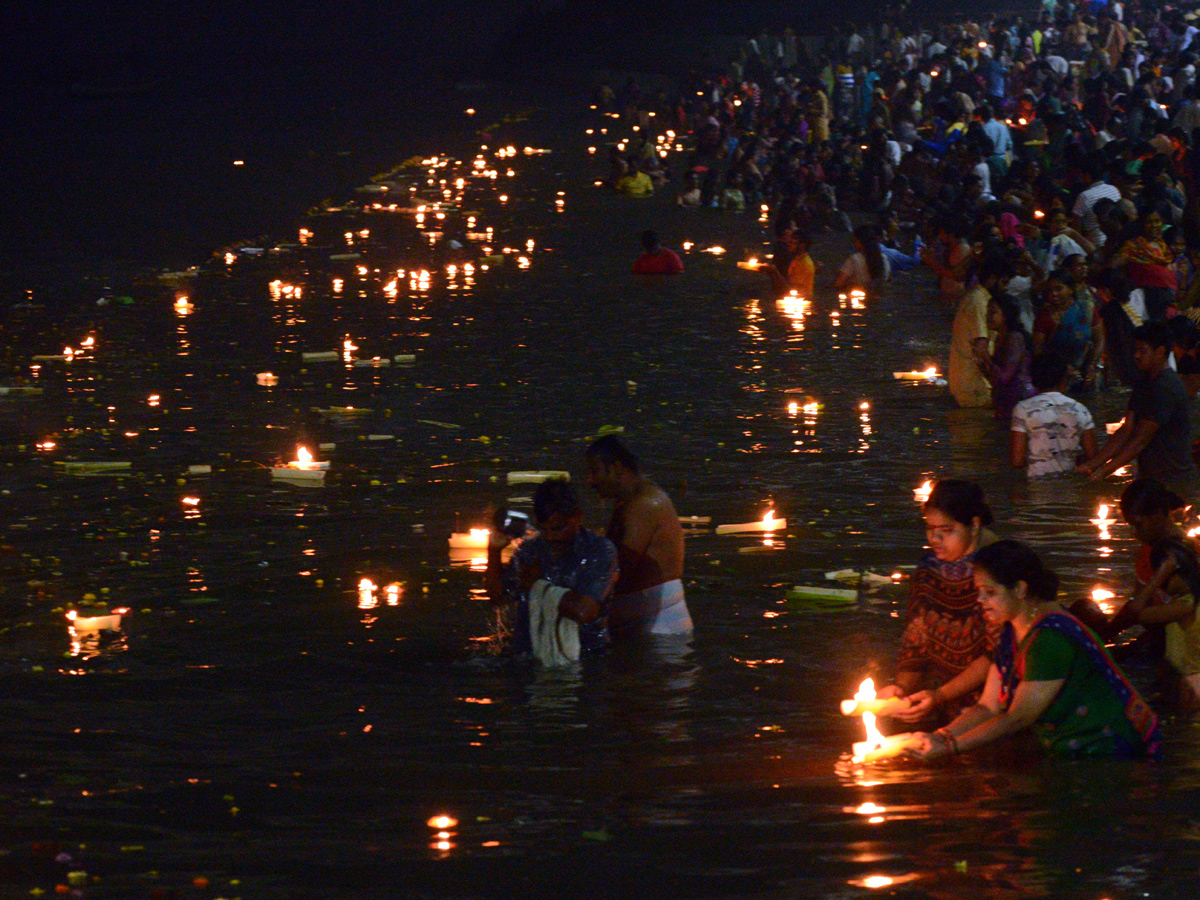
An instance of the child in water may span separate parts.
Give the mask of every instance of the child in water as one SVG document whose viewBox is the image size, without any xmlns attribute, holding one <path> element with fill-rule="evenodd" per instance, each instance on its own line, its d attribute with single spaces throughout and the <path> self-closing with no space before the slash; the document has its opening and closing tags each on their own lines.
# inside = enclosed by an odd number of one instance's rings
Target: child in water
<svg viewBox="0 0 1200 900">
<path fill-rule="evenodd" d="M 1163 626 L 1165 641 L 1164 659 L 1180 678 L 1178 703 L 1181 710 L 1188 712 L 1200 711 L 1200 619 L 1197 615 L 1196 599 L 1200 594 L 1200 548 L 1172 518 L 1172 512 L 1184 505 L 1178 496 L 1153 479 L 1140 477 L 1127 487 L 1120 500 L 1122 514 L 1141 543 L 1135 565 L 1137 588 L 1133 596 L 1117 614 L 1106 630 L 1114 634 L 1135 624 L 1146 626 Z"/>
</svg>

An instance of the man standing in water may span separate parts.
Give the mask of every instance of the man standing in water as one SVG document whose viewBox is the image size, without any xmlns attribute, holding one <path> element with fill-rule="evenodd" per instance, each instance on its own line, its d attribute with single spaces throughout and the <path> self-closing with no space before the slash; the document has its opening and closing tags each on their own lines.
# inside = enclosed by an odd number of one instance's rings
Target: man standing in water
<svg viewBox="0 0 1200 900">
<path fill-rule="evenodd" d="M 1098 480 L 1108 477 L 1117 469 L 1137 459 L 1139 477 L 1154 478 L 1188 501 L 1194 496 L 1197 475 L 1192 456 L 1188 394 L 1178 374 L 1167 365 L 1172 346 L 1171 332 L 1164 322 L 1152 321 L 1134 330 L 1132 337 L 1134 363 L 1142 378 L 1134 385 L 1124 422 L 1098 455 L 1078 467 L 1077 471 Z"/>
<path fill-rule="evenodd" d="M 606 536 L 617 546 L 619 573 L 609 611 L 609 631 L 617 639 L 640 633 L 667 635 L 692 633 L 693 624 L 685 599 L 681 580 L 684 560 L 684 537 L 677 513 L 670 499 L 662 489 L 640 474 L 637 458 L 616 437 L 609 435 L 598 439 L 587 449 L 586 458 L 589 485 L 602 497 L 616 501 Z"/>
</svg>

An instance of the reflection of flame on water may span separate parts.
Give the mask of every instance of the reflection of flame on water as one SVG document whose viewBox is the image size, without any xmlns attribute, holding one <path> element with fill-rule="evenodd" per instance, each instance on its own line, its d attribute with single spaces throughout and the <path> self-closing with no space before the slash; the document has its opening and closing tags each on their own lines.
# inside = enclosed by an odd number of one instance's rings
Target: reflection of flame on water
<svg viewBox="0 0 1200 900">
<path fill-rule="evenodd" d="M 1103 588 L 1095 588 L 1092 592 L 1091 597 L 1096 606 L 1106 615 L 1112 615 L 1116 610 L 1116 605 L 1112 602 L 1115 597 L 1114 592 Z"/>
<path fill-rule="evenodd" d="M 1101 540 L 1108 540 L 1112 538 L 1109 530 L 1111 525 L 1115 524 L 1116 520 L 1110 517 L 1110 508 L 1108 504 L 1099 504 L 1097 511 L 1097 517 L 1089 521 L 1099 528 L 1099 536 Z"/>
<path fill-rule="evenodd" d="M 800 296 L 796 291 L 792 290 L 788 294 L 777 301 L 777 305 L 784 316 L 792 321 L 795 330 L 803 330 L 805 317 L 808 313 L 810 304 L 808 300 Z"/>
<path fill-rule="evenodd" d="M 365 610 L 375 609 L 378 605 L 378 599 L 375 594 L 376 586 L 369 578 L 361 578 L 358 587 L 358 608 Z"/>
</svg>

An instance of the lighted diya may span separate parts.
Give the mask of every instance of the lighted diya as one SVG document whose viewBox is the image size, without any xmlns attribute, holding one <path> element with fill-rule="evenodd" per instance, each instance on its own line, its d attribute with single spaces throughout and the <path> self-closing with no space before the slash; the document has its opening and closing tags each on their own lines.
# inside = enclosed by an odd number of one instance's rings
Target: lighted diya
<svg viewBox="0 0 1200 900">
<path fill-rule="evenodd" d="M 737 268 L 750 271 L 758 271 L 762 266 L 758 259 L 753 257 L 747 260 L 737 262 Z"/>
<path fill-rule="evenodd" d="M 918 487 L 914 489 L 913 493 L 915 501 L 923 504 L 928 501 L 934 486 L 932 480 L 927 480 Z"/>
<path fill-rule="evenodd" d="M 70 629 L 76 634 L 97 634 L 103 631 L 119 631 L 121 627 L 122 615 L 123 611 L 114 611 L 110 614 L 93 616 L 80 616 L 76 610 L 70 610 L 66 614 Z"/>
<path fill-rule="evenodd" d="M 893 373 L 895 380 L 919 382 L 934 382 L 940 378 L 938 371 L 933 365 L 922 371 L 896 372 Z"/>
<path fill-rule="evenodd" d="M 866 741 L 852 743 L 852 762 L 863 764 L 875 762 L 901 755 L 908 749 L 920 746 L 922 740 L 912 733 L 889 736 L 882 735 L 875 726 L 876 716 L 868 711 L 862 715 L 867 737 Z"/>
<path fill-rule="evenodd" d="M 491 530 L 484 528 L 474 528 L 465 533 L 452 533 L 448 540 L 449 548 L 455 550 L 478 549 L 487 549 Z"/>
<path fill-rule="evenodd" d="M 894 698 L 876 699 L 873 679 L 867 678 L 862 683 L 857 693 L 850 699 L 841 701 L 840 708 L 843 715 L 848 716 L 855 716 L 870 713 L 877 716 L 888 716 L 912 706 L 912 701 L 907 698 Z"/>
<path fill-rule="evenodd" d="M 757 522 L 719 525 L 716 529 L 716 535 L 726 535 L 782 531 L 787 527 L 787 519 L 776 518 L 773 510 L 769 510 L 761 521 Z"/>
<path fill-rule="evenodd" d="M 297 459 L 288 462 L 285 466 L 272 467 L 272 475 L 274 479 L 315 486 L 322 485 L 326 474 L 330 466 L 329 461 L 316 461 L 305 447 L 301 446 L 297 451 Z"/>
</svg>

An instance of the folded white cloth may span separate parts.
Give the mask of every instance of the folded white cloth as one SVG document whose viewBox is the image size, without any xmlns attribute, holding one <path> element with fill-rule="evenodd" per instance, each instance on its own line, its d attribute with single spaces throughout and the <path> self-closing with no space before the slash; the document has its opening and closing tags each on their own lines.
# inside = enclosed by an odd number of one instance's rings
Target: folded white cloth
<svg viewBox="0 0 1200 900">
<path fill-rule="evenodd" d="M 544 580 L 537 580 L 529 590 L 529 611 L 530 633 L 533 654 L 545 667 L 559 667 L 578 660 L 580 655 L 579 623 L 559 615 L 559 604 L 568 589 L 555 586 Z"/>
</svg>

